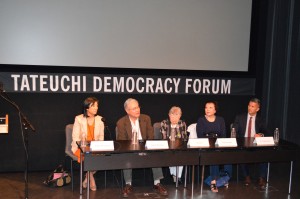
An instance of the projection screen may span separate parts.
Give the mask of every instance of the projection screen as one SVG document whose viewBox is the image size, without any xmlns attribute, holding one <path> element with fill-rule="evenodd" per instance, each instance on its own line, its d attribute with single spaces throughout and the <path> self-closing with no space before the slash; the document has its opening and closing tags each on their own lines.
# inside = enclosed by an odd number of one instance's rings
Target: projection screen
<svg viewBox="0 0 300 199">
<path fill-rule="evenodd" d="M 252 0 L 83 0 L 29 0 L 25 1 L 11 0 L 0 0 L 0 64 L 15 64 L 20 65 L 100 67 L 117 68 L 136 68 L 202 70 L 233 71 L 248 71 L 248 65 Z"/>
</svg>

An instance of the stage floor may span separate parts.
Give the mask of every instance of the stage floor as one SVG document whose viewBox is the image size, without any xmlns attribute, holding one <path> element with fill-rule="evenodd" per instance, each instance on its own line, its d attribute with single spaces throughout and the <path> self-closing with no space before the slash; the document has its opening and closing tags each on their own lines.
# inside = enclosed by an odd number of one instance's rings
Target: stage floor
<svg viewBox="0 0 300 199">
<path fill-rule="evenodd" d="M 170 195 L 166 196 L 161 196 L 152 190 L 152 177 L 149 169 L 142 169 L 134 170 L 133 175 L 133 180 L 134 192 L 128 197 L 134 199 L 179 199 L 202 198 L 208 199 L 212 198 L 217 199 L 260 199 L 264 198 L 279 199 L 296 199 L 300 198 L 300 168 L 299 163 L 295 162 L 293 176 L 291 195 L 288 194 L 289 172 L 289 164 L 285 163 L 275 163 L 271 164 L 270 173 L 270 179 L 268 189 L 264 190 L 258 189 L 253 179 L 253 185 L 245 187 L 242 180 L 237 182 L 236 175 L 232 178 L 228 189 L 224 188 L 219 188 L 219 193 L 212 193 L 207 185 L 204 185 L 203 196 L 200 198 L 200 184 L 197 176 L 195 179 L 194 192 L 192 197 L 191 184 L 189 181 L 187 188 L 183 188 L 182 184 L 176 189 L 168 173 L 168 168 L 163 169 L 166 178 L 161 181 L 167 189 Z M 49 176 L 50 171 L 36 172 L 28 172 L 28 198 L 33 199 L 71 199 L 86 198 L 86 190 L 83 191 L 82 197 L 80 197 L 79 190 L 79 172 L 77 169 L 74 174 L 74 190 L 72 193 L 71 185 L 57 188 L 48 187 L 42 183 Z M 90 191 L 90 198 L 93 199 L 99 198 L 104 199 L 109 199 L 122 198 L 121 193 L 121 175 L 119 170 L 106 172 L 106 188 L 105 185 L 105 174 L 103 171 L 96 173 L 97 192 Z M 16 172 L 12 173 L 0 173 L 0 199 L 18 199 L 25 198 L 25 185 L 23 172 Z M 196 175 L 198 176 L 198 169 L 196 169 Z M 209 168 L 206 167 L 206 174 Z"/>
</svg>

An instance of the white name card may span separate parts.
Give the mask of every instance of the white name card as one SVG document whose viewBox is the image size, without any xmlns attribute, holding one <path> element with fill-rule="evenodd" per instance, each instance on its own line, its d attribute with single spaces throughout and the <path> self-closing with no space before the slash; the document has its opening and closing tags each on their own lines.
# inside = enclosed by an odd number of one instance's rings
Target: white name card
<svg viewBox="0 0 300 199">
<path fill-rule="evenodd" d="M 209 139 L 207 138 L 198 138 L 194 139 L 189 139 L 188 144 L 187 144 L 189 148 L 208 148 L 210 146 L 209 143 Z"/>
<path fill-rule="evenodd" d="M 114 149 L 114 142 L 112 141 L 91 141 L 90 148 L 91 151 L 113 151 Z"/>
<path fill-rule="evenodd" d="M 216 143 L 215 141 L 215 145 L 217 145 L 219 147 L 237 147 L 237 143 L 236 138 L 217 138 Z"/>
<path fill-rule="evenodd" d="M 254 141 L 254 145 L 255 144 L 258 146 L 271 146 L 275 145 L 273 137 L 255 137 Z"/>
<path fill-rule="evenodd" d="M 147 140 L 145 145 L 146 149 L 150 150 L 157 149 L 169 149 L 168 141 L 166 140 Z"/>
<path fill-rule="evenodd" d="M 1 123 L 0 128 L 0 133 L 8 133 L 8 125 L 3 124 L 3 126 Z"/>
</svg>

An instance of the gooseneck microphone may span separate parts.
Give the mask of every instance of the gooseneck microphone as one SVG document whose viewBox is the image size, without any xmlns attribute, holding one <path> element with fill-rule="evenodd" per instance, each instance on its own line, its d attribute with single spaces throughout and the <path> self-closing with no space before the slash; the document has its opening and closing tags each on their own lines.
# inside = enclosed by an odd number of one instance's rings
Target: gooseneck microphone
<svg viewBox="0 0 300 199">
<path fill-rule="evenodd" d="M 106 120 L 103 116 L 101 119 L 101 120 L 104 124 L 105 130 L 104 128 L 104 132 L 107 136 L 108 133 L 109 139 L 110 140 L 112 140 L 112 136 L 108 126 L 106 122 Z M 107 133 L 105 133 L 106 130 Z"/>
</svg>

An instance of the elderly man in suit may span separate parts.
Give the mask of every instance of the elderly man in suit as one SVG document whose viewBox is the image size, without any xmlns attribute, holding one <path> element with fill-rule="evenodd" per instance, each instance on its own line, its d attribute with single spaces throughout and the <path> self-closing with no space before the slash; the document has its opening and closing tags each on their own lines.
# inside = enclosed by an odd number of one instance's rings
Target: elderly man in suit
<svg viewBox="0 0 300 199">
<path fill-rule="evenodd" d="M 117 122 L 117 127 L 118 131 L 117 140 L 131 140 L 132 136 L 132 132 L 137 132 L 137 138 L 140 140 L 154 139 L 154 133 L 153 128 L 151 122 L 151 118 L 147 115 L 140 113 L 140 108 L 139 104 L 137 100 L 132 98 L 130 98 L 125 101 L 124 106 L 125 111 L 128 114 L 121 118 Z M 159 180 L 163 178 L 162 168 L 152 168 L 154 184 L 153 189 L 162 195 L 167 195 L 168 193 L 166 189 L 162 185 Z M 123 169 L 124 179 L 126 184 L 122 192 L 123 197 L 128 197 L 133 190 L 132 185 L 132 169 Z"/>
<path fill-rule="evenodd" d="M 260 109 L 260 100 L 256 98 L 252 98 L 249 102 L 248 107 L 248 112 L 240 115 L 236 116 L 233 126 L 236 130 L 237 134 L 237 137 L 261 137 L 269 134 L 269 132 L 262 118 L 257 114 Z M 259 175 L 258 184 L 261 189 L 264 189 L 266 185 L 267 165 L 267 163 L 260 163 L 259 166 Z M 249 168 L 247 164 L 242 164 L 241 167 L 242 172 L 245 179 L 244 183 L 246 187 L 247 186 L 251 184 L 251 180 L 250 175 Z"/>
</svg>

